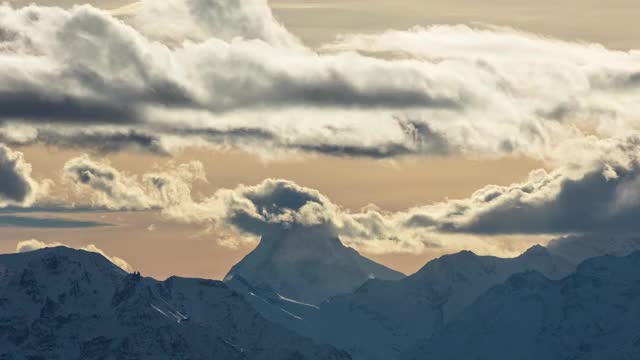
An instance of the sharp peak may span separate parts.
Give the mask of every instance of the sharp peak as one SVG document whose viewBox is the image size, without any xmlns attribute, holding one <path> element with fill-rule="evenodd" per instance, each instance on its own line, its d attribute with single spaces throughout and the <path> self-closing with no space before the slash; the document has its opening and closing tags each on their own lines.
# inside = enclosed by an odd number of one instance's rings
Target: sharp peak
<svg viewBox="0 0 640 360">
<path fill-rule="evenodd" d="M 541 245 L 535 245 L 531 247 L 530 247 L 519 256 L 517 257 L 522 257 L 534 255 L 549 255 L 551 254 L 547 248 Z"/>
<path fill-rule="evenodd" d="M 463 250 L 456 253 L 446 254 L 428 261 L 424 266 L 417 271 L 414 275 L 426 271 L 432 266 L 437 266 L 437 264 L 451 264 L 461 260 L 482 258 L 487 256 L 482 256 L 478 255 L 472 251 L 468 250 Z"/>
<path fill-rule="evenodd" d="M 474 258 L 493 257 L 491 256 L 481 256 L 470 250 L 463 250 L 456 253 L 448 254 L 442 256 L 436 259 L 433 260 L 436 261 L 448 261 L 460 259 Z"/>
</svg>

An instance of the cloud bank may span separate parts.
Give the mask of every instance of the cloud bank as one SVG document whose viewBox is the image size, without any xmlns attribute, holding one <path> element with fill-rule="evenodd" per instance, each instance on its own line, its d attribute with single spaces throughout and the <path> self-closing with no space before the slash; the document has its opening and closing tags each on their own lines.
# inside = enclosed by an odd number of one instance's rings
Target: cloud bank
<svg viewBox="0 0 640 360">
<path fill-rule="evenodd" d="M 16 253 L 21 253 L 28 252 L 44 248 L 60 246 L 68 246 L 62 243 L 56 242 L 47 243 L 34 239 L 19 241 L 16 246 Z M 124 260 L 118 257 L 114 256 L 108 256 L 105 252 L 92 244 L 77 248 L 85 251 L 97 253 L 103 256 L 110 261 L 115 265 L 128 272 L 132 272 L 133 268 Z"/>
<path fill-rule="evenodd" d="M 219 189 L 209 196 L 194 198 L 189 189 L 194 180 L 204 180 L 200 164 L 187 164 L 153 174 L 145 174 L 139 178 L 128 176 L 105 164 L 93 162 L 86 156 L 69 161 L 65 167 L 71 181 L 91 194 L 97 204 L 114 209 L 158 209 L 167 218 L 183 222 L 201 224 L 212 227 L 231 226 L 242 233 L 255 237 L 279 230 L 294 227 L 327 226 L 347 244 L 373 252 L 418 252 L 430 248 L 464 247 L 457 239 L 468 237 L 523 235 L 582 234 L 595 236 L 599 234 L 621 235 L 639 233 L 640 227 L 636 220 L 640 214 L 640 138 L 632 136 L 620 141 L 590 139 L 584 146 L 599 150 L 589 158 L 578 158 L 577 162 L 549 170 L 540 169 L 532 172 L 525 181 L 506 186 L 488 185 L 478 190 L 468 198 L 445 201 L 395 212 L 384 211 L 373 206 L 354 211 L 340 206 L 319 191 L 282 179 L 267 179 L 254 186 L 242 185 L 229 189 Z"/>
<path fill-rule="evenodd" d="M 583 138 L 585 133 L 595 133 L 604 139 L 638 132 L 640 54 L 634 50 L 626 52 L 610 50 L 598 45 L 565 42 L 507 29 L 474 29 L 463 26 L 438 26 L 366 35 L 350 34 L 318 50 L 305 47 L 276 20 L 264 0 L 174 0 L 163 2 L 147 0 L 119 17 L 86 5 L 67 9 L 34 6 L 14 8 L 7 4 L 0 7 L 0 139 L 8 144 L 45 143 L 61 146 L 94 147 L 99 151 L 141 150 L 165 153 L 187 146 L 236 147 L 263 155 L 305 152 L 344 156 L 383 158 L 410 155 L 473 154 L 491 156 L 516 153 L 542 158 L 557 155 L 554 148 L 564 141 Z"/>
</svg>

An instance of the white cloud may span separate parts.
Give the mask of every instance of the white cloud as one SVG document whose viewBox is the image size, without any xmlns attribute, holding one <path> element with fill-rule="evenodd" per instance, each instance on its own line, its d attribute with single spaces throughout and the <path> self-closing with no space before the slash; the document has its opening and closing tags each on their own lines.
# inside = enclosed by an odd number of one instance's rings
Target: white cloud
<svg viewBox="0 0 640 360">
<path fill-rule="evenodd" d="M 191 195 L 191 184 L 195 181 L 206 181 L 202 164 L 198 161 L 193 161 L 185 164 L 177 165 L 169 164 L 166 169 L 155 172 L 145 174 L 141 177 L 124 173 L 116 169 L 107 163 L 93 160 L 85 154 L 66 162 L 63 171 L 63 180 L 81 195 L 87 195 L 94 206 L 103 207 L 113 210 L 145 210 L 162 208 L 172 206 L 186 206 L 192 202 Z"/>
<path fill-rule="evenodd" d="M 21 253 L 28 252 L 44 248 L 62 246 L 69 246 L 62 243 L 56 242 L 52 242 L 48 243 L 44 242 L 34 239 L 19 241 L 16 246 L 16 253 Z M 97 253 L 103 256 L 110 261 L 115 265 L 128 272 L 133 271 L 133 268 L 126 261 L 121 258 L 114 256 L 108 256 L 105 252 L 94 245 L 90 244 L 79 248 L 81 250 Z"/>
<path fill-rule="evenodd" d="M 35 6 L 17 9 L 5 4 L 0 9 L 0 52 L 0 139 L 16 143 L 42 142 L 66 146 L 95 147 L 104 152 L 131 148 L 162 152 L 195 144 L 219 147 L 233 146 L 263 154 L 274 152 L 317 152 L 341 156 L 391 157 L 412 154 L 452 154 L 497 155 L 515 152 L 547 159 L 563 141 L 582 138 L 586 130 L 604 138 L 637 133 L 640 110 L 639 52 L 613 51 L 598 45 L 564 42 L 506 29 L 477 30 L 462 26 L 441 26 L 369 35 L 350 35 L 318 52 L 302 45 L 274 18 L 265 0 L 172 0 L 168 2 L 146 0 L 123 20 L 86 5 L 68 10 Z"/>
<path fill-rule="evenodd" d="M 141 198 L 160 210 L 165 217 L 181 222 L 203 224 L 210 231 L 222 232 L 230 226 L 241 233 L 232 241 L 226 238 L 221 242 L 232 246 L 268 233 L 292 227 L 327 226 L 347 244 L 372 253 L 419 252 L 429 248 L 461 249 L 466 248 L 489 248 L 495 253 L 506 246 L 500 243 L 491 244 L 481 238 L 519 234 L 529 236 L 557 234 L 628 233 L 640 232 L 636 219 L 640 214 L 640 186 L 640 139 L 632 136 L 625 139 L 613 140 L 587 139 L 582 146 L 592 148 L 576 161 L 551 170 L 538 169 L 522 182 L 506 186 L 488 185 L 474 192 L 470 197 L 415 207 L 403 211 L 389 212 L 372 206 L 356 211 L 345 209 L 318 191 L 281 179 L 267 179 L 254 186 L 242 185 L 229 189 L 222 188 L 207 197 L 194 199 L 190 190 L 193 180 L 203 179 L 201 164 L 185 164 L 154 174 L 144 174 L 141 178 L 127 176 L 108 166 L 95 164 L 92 169 L 101 166 L 102 170 L 91 170 L 90 175 L 79 175 L 79 186 L 85 188 L 98 204 L 114 209 L 128 209 L 143 208 Z M 93 180 L 94 174 L 105 174 L 99 179 L 109 179 L 106 184 Z M 123 196 L 121 187 L 140 196 Z M 85 164 L 88 158 L 79 158 Z"/>
</svg>

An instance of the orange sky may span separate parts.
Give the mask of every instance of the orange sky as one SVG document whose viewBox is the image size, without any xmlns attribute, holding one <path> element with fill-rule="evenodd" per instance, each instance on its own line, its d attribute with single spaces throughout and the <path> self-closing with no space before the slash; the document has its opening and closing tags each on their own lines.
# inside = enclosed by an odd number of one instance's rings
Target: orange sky
<svg viewBox="0 0 640 360">
<path fill-rule="evenodd" d="M 130 153 L 113 154 L 106 157 L 114 166 L 131 174 L 139 174 L 172 160 L 178 163 L 197 159 L 204 164 L 209 183 L 195 187 L 196 194 L 206 195 L 221 187 L 233 187 L 241 183 L 255 184 L 268 177 L 289 179 L 301 185 L 317 189 L 342 206 L 355 210 L 372 202 L 386 210 L 397 210 L 451 198 L 462 198 L 488 183 L 504 185 L 523 180 L 531 170 L 542 165 L 534 160 L 518 158 L 499 159 L 425 158 L 400 159 L 392 161 L 318 156 L 266 162 L 254 156 L 237 152 L 224 152 L 201 149 L 189 149 L 172 158 Z M 492 23 L 570 40 L 582 40 L 600 42 L 612 48 L 637 48 L 640 44 L 638 19 L 640 11 L 636 0 L 570 0 L 564 1 L 492 0 L 479 3 L 475 0 L 408 0 L 328 1 L 275 0 L 270 2 L 276 14 L 288 28 L 309 44 L 317 45 L 332 39 L 339 33 L 359 31 L 379 31 L 389 28 L 405 29 L 415 25 Z M 41 216 L 61 216 L 67 218 L 92 220 L 110 223 L 114 226 L 85 229 L 64 229 L 0 228 L 0 252 L 14 252 L 17 241 L 34 238 L 47 242 L 57 241 L 77 246 L 93 243 L 110 254 L 121 257 L 146 274 L 158 277 L 177 275 L 219 278 L 252 247 L 250 243 L 235 249 L 220 246 L 217 241 L 221 235 L 215 232 L 204 232 L 202 225 L 185 225 L 165 220 L 153 212 L 134 213 L 37 214 Z M 50 178 L 59 183 L 62 164 L 83 151 L 33 146 L 15 149 L 24 152 L 27 161 L 33 165 L 34 176 L 39 179 Z M 396 269 L 409 273 L 420 267 L 429 259 L 442 253 L 438 251 L 432 253 L 377 255 L 371 257 Z M 129 2 L 122 0 L 92 2 L 105 8 L 115 8 Z M 35 3 L 67 6 L 75 0 L 46 0 Z M 13 4 L 19 5 L 33 1 L 14 0 Z M 523 242 L 515 251 L 531 242 Z M 155 231 L 148 229 L 153 223 Z M 532 242 L 544 240 L 536 237 Z"/>
<path fill-rule="evenodd" d="M 218 152 L 208 149 L 190 149 L 172 158 L 143 154 L 123 153 L 106 156 L 113 166 L 130 174 L 141 174 L 170 161 L 179 163 L 195 159 L 203 161 L 209 182 L 195 187 L 196 194 L 207 195 L 222 187 L 234 187 L 241 183 L 253 185 L 268 177 L 290 179 L 301 185 L 318 189 L 339 205 L 355 210 L 372 203 L 386 210 L 400 210 L 427 203 L 468 196 L 475 190 L 489 183 L 506 185 L 524 179 L 530 170 L 540 166 L 536 161 L 518 158 L 494 160 L 419 158 L 393 160 L 372 160 L 318 156 L 265 162 L 253 155 L 236 152 Z M 105 227 L 74 229 L 4 228 L 0 230 L 0 252 L 13 252 L 18 241 L 34 238 L 46 242 L 59 242 L 74 246 L 94 244 L 111 255 L 119 256 L 146 274 L 161 278 L 172 275 L 213 278 L 222 278 L 228 269 L 252 249 L 253 244 L 246 244 L 235 249 L 218 245 L 221 235 L 218 231 L 207 232 L 204 225 L 182 224 L 167 220 L 155 212 L 115 212 L 103 213 L 27 214 L 35 216 L 97 221 L 114 225 Z M 41 146 L 15 148 L 23 152 L 26 160 L 32 164 L 34 176 L 39 179 L 50 178 L 60 184 L 60 172 L 65 162 L 82 152 Z M 417 270 L 429 259 L 443 254 L 446 249 L 418 254 L 395 254 L 381 255 L 367 254 L 389 266 L 407 273 Z M 61 193 L 66 187 L 58 185 L 56 192 Z M 148 231 L 151 224 L 155 231 Z"/>
</svg>

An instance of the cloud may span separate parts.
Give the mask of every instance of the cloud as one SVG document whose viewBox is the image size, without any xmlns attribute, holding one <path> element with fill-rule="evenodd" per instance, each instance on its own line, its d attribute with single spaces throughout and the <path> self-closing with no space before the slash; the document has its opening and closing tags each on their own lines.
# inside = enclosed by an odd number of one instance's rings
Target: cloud
<svg viewBox="0 0 640 360">
<path fill-rule="evenodd" d="M 38 197 L 46 194 L 51 184 L 50 180 L 39 182 L 33 179 L 31 173 L 32 172 L 31 165 L 25 161 L 22 153 L 15 151 L 0 143 L 0 208 L 11 206 L 30 206 Z"/>
<path fill-rule="evenodd" d="M 0 215 L 0 227 L 11 227 L 34 228 L 49 228 L 53 229 L 68 228 L 85 228 L 94 227 L 109 226 L 109 224 L 92 221 L 85 221 L 61 218 L 49 218 L 26 216 Z"/>
<path fill-rule="evenodd" d="M 536 169 L 525 182 L 504 186 L 489 185 L 475 192 L 471 197 L 413 209 L 409 212 L 408 225 L 435 229 L 439 231 L 481 234 L 605 233 L 614 234 L 639 232 L 640 228 L 634 219 L 640 214 L 638 205 L 640 177 L 639 138 L 632 136 L 622 140 L 587 141 L 584 146 L 591 146 L 591 158 L 577 157 L 575 162 L 550 171 Z M 581 150 L 576 148 L 576 154 Z"/>
<path fill-rule="evenodd" d="M 145 210 L 158 206 L 156 201 L 149 196 L 135 177 L 130 177 L 125 174 L 121 174 L 119 171 L 108 165 L 92 161 L 87 155 L 83 156 L 69 160 L 65 165 L 63 171 L 66 182 L 74 186 L 77 191 L 81 192 L 85 190 L 90 190 L 90 197 L 94 205 L 103 206 L 110 209 Z"/>
<path fill-rule="evenodd" d="M 57 242 L 53 242 L 47 243 L 34 239 L 19 241 L 16 246 L 16 253 L 21 253 L 28 252 L 44 248 L 62 246 L 68 246 L 62 243 Z M 118 257 L 114 256 L 108 256 L 105 252 L 92 244 L 77 248 L 85 251 L 97 253 L 103 256 L 110 261 L 115 265 L 128 272 L 132 272 L 133 268 L 124 260 Z"/>
<path fill-rule="evenodd" d="M 253 239 L 266 234 L 294 227 L 325 226 L 349 245 L 371 252 L 420 252 L 426 249 L 491 248 L 493 253 L 505 245 L 498 242 L 492 244 L 486 240 L 496 236 L 552 236 L 556 234 L 627 234 L 640 232 L 636 219 L 640 216 L 640 162 L 640 138 L 632 136 L 623 139 L 610 140 L 586 139 L 581 146 L 592 150 L 553 170 L 534 170 L 525 181 L 505 186 L 487 185 L 466 198 L 449 200 L 394 212 L 385 211 L 372 205 L 356 211 L 341 207 L 319 191 L 282 179 L 267 179 L 256 185 L 240 185 L 234 188 L 220 188 L 208 196 L 192 197 L 191 186 L 196 181 L 206 181 L 201 163 L 178 165 L 137 177 L 126 175 L 105 164 L 93 162 L 85 156 L 69 161 L 66 167 L 77 185 L 86 191 L 95 204 L 113 209 L 158 209 L 166 218 L 182 222 L 206 225 L 208 232 L 231 227 L 240 232 L 239 238 Z"/>
<path fill-rule="evenodd" d="M 124 173 L 116 169 L 107 163 L 93 160 L 86 154 L 65 162 L 63 173 L 64 181 L 75 189 L 77 193 L 88 196 L 93 206 L 103 207 L 112 210 L 146 210 L 162 208 L 179 204 L 185 206 L 192 202 L 191 195 L 191 184 L 195 181 L 207 182 L 201 162 L 195 161 L 175 166 L 171 165 L 162 171 L 148 173 L 141 177 Z"/>
<path fill-rule="evenodd" d="M 588 156 L 576 158 L 576 162 L 561 166 L 553 170 L 535 169 L 525 181 L 506 186 L 490 185 L 483 187 L 467 198 L 420 206 L 402 211 L 388 212 L 371 206 L 354 212 L 336 204 L 318 191 L 281 179 L 268 179 L 255 186 L 242 185 L 232 189 L 221 189 L 202 201 L 190 202 L 192 206 L 168 207 L 162 211 L 167 216 L 189 222 L 210 222 L 216 224 L 229 224 L 243 232 L 259 236 L 274 230 L 295 226 L 329 226 L 346 244 L 377 252 L 412 252 L 432 248 L 446 248 L 455 247 L 466 241 L 466 246 L 471 246 L 467 240 L 474 238 L 517 235 L 538 236 L 557 234 L 603 234 L 618 235 L 640 233 L 640 228 L 636 220 L 640 214 L 640 163 L 639 138 L 633 136 L 620 140 L 606 140 L 590 139 L 582 145 L 592 149 Z"/>
<path fill-rule="evenodd" d="M 569 43 L 506 29 L 475 29 L 463 26 L 438 26 L 365 35 L 351 34 L 318 50 L 305 47 L 276 20 L 265 0 L 174 0 L 162 2 L 147 0 L 118 17 L 87 5 L 65 9 L 33 6 L 18 9 L 4 4 L 0 9 L 0 113 L 0 138 L 10 143 L 40 143 L 114 151 L 134 149 L 166 153 L 194 144 L 225 148 L 231 146 L 265 155 L 272 153 L 307 152 L 343 156 L 382 158 L 401 156 L 467 154 L 491 156 L 516 153 L 547 159 L 563 141 L 582 138 L 587 130 L 605 138 L 637 133 L 640 105 L 637 80 L 640 57 L 637 51 L 614 51 L 595 44 Z"/>
<path fill-rule="evenodd" d="M 578 264 L 586 259 L 598 256 L 610 255 L 619 256 L 626 256 L 636 251 L 640 250 L 640 238 L 637 234 L 633 235 L 623 234 L 625 235 L 615 234 L 590 234 L 586 235 L 576 235 L 563 237 L 552 240 L 547 246 L 550 252 L 562 256 L 576 264 Z"/>
<path fill-rule="evenodd" d="M 302 47 L 298 39 L 286 30 L 284 26 L 275 19 L 271 10 L 266 1 L 260 0 L 191 0 L 187 1 L 179 0 L 172 0 L 160 2 L 151 0 L 143 0 L 134 5 L 127 6 L 128 11 L 117 11 L 120 15 L 126 17 L 138 29 L 148 37 L 169 42 L 179 43 L 185 39 L 193 41 L 205 41 L 211 38 L 215 38 L 230 41 L 236 38 L 253 39 L 260 39 L 274 46 L 289 47 Z M 167 26 L 155 26 L 159 21 Z"/>
</svg>

